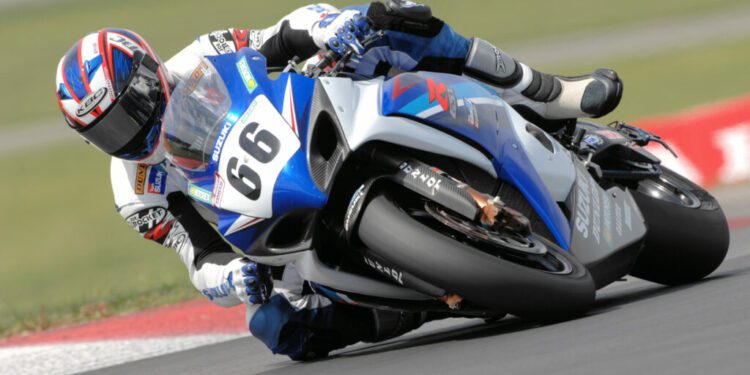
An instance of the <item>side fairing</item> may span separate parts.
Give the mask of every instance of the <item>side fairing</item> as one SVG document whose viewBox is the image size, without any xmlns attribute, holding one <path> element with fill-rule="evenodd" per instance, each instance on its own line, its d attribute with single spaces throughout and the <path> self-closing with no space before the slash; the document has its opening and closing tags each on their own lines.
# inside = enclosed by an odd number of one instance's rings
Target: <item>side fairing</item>
<svg viewBox="0 0 750 375">
<path fill-rule="evenodd" d="M 419 72 L 402 74 L 384 83 L 382 95 L 382 115 L 404 117 L 416 120 L 453 136 L 481 151 L 490 160 L 498 176 L 518 188 L 529 201 L 560 245 L 565 249 L 569 249 L 571 233 L 568 220 L 557 205 L 568 196 L 575 178 L 575 172 L 569 153 L 537 128 L 526 121 L 498 97 L 494 89 L 464 77 L 444 74 Z"/>
<path fill-rule="evenodd" d="M 205 171 L 195 172 L 181 170 L 188 181 L 186 193 L 216 215 L 218 228 L 222 235 L 235 246 L 244 251 L 248 249 L 277 219 L 294 210 L 323 208 L 328 196 L 315 187 L 307 167 L 306 154 L 307 117 L 314 80 L 291 74 L 282 74 L 273 81 L 266 75 L 265 58 L 251 49 L 243 49 L 236 53 L 207 58 L 221 76 L 232 99 L 232 105 L 222 124 L 217 126 L 217 136 L 213 146 L 212 156 Z"/>
</svg>

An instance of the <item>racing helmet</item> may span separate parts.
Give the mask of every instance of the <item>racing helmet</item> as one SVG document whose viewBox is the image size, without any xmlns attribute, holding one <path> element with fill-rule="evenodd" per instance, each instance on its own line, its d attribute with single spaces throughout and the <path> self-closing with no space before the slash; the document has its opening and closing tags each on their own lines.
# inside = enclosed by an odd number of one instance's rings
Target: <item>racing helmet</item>
<svg viewBox="0 0 750 375">
<path fill-rule="evenodd" d="M 86 35 L 63 56 L 58 65 L 56 76 L 56 92 L 59 106 L 69 127 L 73 128 L 88 142 L 108 154 L 122 159 L 154 164 L 160 162 L 164 156 L 161 129 L 161 119 L 169 99 L 170 91 L 166 72 L 160 59 L 144 39 L 130 30 L 106 28 Z"/>
</svg>

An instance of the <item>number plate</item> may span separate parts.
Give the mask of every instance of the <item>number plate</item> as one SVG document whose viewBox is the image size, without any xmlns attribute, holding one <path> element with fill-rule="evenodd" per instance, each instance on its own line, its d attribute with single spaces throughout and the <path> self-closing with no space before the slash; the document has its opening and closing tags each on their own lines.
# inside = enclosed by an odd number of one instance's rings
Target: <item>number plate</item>
<svg viewBox="0 0 750 375">
<path fill-rule="evenodd" d="M 274 188 L 280 172 L 301 146 L 299 139 L 289 125 L 265 96 L 259 94 L 227 136 L 219 161 L 218 176 L 226 183 L 220 198 L 214 204 L 220 208 L 253 217 L 268 218 L 272 216 Z"/>
</svg>

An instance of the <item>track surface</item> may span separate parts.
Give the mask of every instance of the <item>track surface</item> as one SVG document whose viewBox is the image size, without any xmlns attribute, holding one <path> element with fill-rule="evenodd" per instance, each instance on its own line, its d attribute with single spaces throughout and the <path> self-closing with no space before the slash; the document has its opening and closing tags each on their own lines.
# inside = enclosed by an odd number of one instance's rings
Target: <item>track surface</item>
<svg viewBox="0 0 750 375">
<path fill-rule="evenodd" d="M 733 230 L 730 254 L 720 269 L 704 281 L 688 286 L 669 288 L 631 278 L 627 282 L 615 284 L 600 291 L 595 310 L 581 319 L 550 325 L 539 325 L 511 317 L 488 325 L 481 320 L 451 319 L 429 324 L 417 331 L 385 343 L 353 346 L 337 352 L 328 359 L 310 363 L 294 363 L 281 356 L 273 356 L 257 339 L 245 338 L 113 367 L 98 371 L 104 374 L 160 373 L 199 374 L 211 373 L 232 374 L 397 374 L 401 373 L 528 374 L 546 373 L 579 375 L 584 374 L 747 374 L 750 368 L 750 276 L 750 227 L 738 226 Z M 750 186 L 720 190 L 716 194 L 730 218 L 750 217 Z"/>
</svg>

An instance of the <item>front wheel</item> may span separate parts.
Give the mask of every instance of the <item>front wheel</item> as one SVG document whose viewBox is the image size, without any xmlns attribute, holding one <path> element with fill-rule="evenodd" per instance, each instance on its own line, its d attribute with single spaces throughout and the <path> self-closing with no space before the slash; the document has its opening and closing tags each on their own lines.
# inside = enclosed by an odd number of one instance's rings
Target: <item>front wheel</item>
<svg viewBox="0 0 750 375">
<path fill-rule="evenodd" d="M 581 315 L 592 306 L 595 294 L 594 282 L 586 268 L 570 254 L 550 242 L 538 237 L 501 239 L 477 227 L 472 228 L 478 232 L 472 233 L 471 222 L 464 222 L 443 209 L 418 201 L 410 205 L 401 204 L 381 191 L 371 199 L 363 212 L 358 231 L 360 238 L 370 252 L 392 265 L 422 280 L 484 307 L 519 316 L 543 320 L 559 320 Z"/>
<path fill-rule="evenodd" d="M 632 194 L 643 215 L 648 229 L 643 248 L 630 274 L 639 278 L 667 285 L 678 285 L 699 280 L 714 271 L 721 263 L 725 257 L 729 246 L 729 230 L 726 218 L 716 199 L 699 186 L 665 167 L 662 176 L 641 181 Z"/>
</svg>

